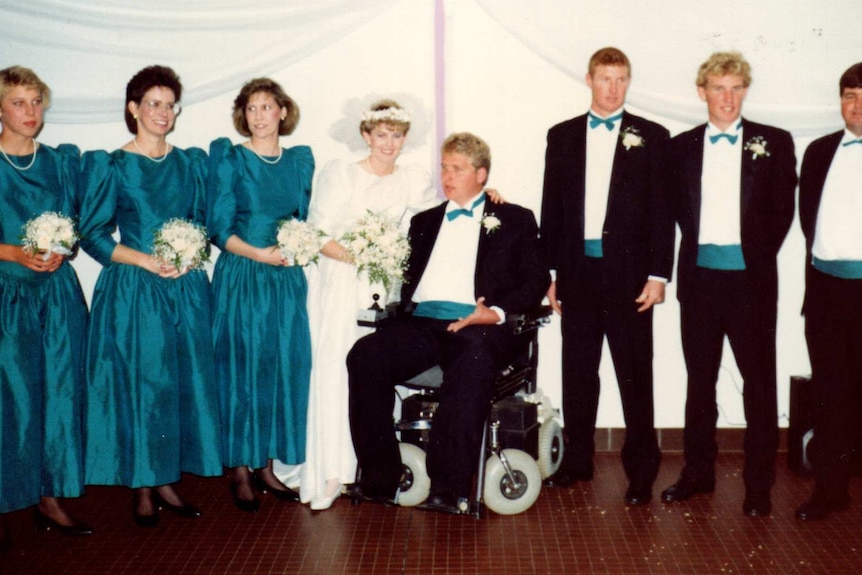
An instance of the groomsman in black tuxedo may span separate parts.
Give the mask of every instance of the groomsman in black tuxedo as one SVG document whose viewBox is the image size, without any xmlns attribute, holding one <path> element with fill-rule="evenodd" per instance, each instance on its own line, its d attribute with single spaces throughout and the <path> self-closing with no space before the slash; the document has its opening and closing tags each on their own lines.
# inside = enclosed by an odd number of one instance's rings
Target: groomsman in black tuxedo
<svg viewBox="0 0 862 575">
<path fill-rule="evenodd" d="M 795 511 L 799 520 L 816 520 L 849 507 L 848 488 L 851 462 L 858 439 L 860 404 L 862 396 L 862 185 L 862 61 L 850 67 L 840 78 L 839 89 L 844 129 L 816 140 L 810 144 L 804 155 L 800 177 L 800 221 L 806 240 L 806 288 L 804 306 L 806 335 L 818 408 L 815 412 L 814 465 L 815 486 L 811 498 Z"/>
<path fill-rule="evenodd" d="M 393 426 L 394 386 L 440 363 L 444 376 L 427 453 L 427 467 L 432 487 L 426 507 L 451 510 L 470 493 L 497 372 L 511 357 L 516 335 L 503 324 L 506 313 L 525 313 L 539 306 L 550 281 L 538 247 L 538 229 L 532 212 L 514 204 L 489 204 L 483 192 L 490 168 L 490 152 L 486 143 L 469 132 L 449 135 L 442 147 L 441 182 L 448 201 L 413 217 L 409 235 L 411 251 L 400 301 L 407 311 L 386 327 L 356 342 L 348 357 L 350 426 L 361 472 L 359 490 L 369 497 L 393 499 L 403 472 Z"/>
<path fill-rule="evenodd" d="M 751 122 L 741 117 L 741 107 L 751 81 L 749 63 L 737 52 L 716 52 L 700 66 L 696 83 L 699 97 L 707 103 L 709 122 L 672 138 L 669 152 L 676 216 L 682 233 L 678 267 L 678 297 L 681 307 L 682 341 L 688 377 L 684 438 L 685 465 L 677 482 L 661 493 L 664 502 L 684 501 L 697 494 L 713 492 L 715 483 L 716 433 L 716 388 L 724 339 L 727 335 L 743 380 L 743 401 L 747 427 L 744 442 L 745 460 L 743 474 L 746 490 L 742 512 L 753 517 L 769 515 L 778 437 L 776 385 L 777 254 L 793 220 L 796 181 L 794 146 L 789 132 Z"/>
<path fill-rule="evenodd" d="M 610 47 L 597 51 L 590 59 L 586 82 L 593 95 L 588 113 L 556 125 L 548 131 L 541 224 L 541 242 L 554 278 L 547 295 L 554 310 L 561 315 L 563 354 L 563 412 L 568 440 L 559 472 L 546 480 L 546 485 L 563 487 L 593 478 L 594 435 L 600 387 L 599 368 L 603 341 L 606 336 L 616 371 L 627 432 L 622 450 L 623 465 L 630 483 L 624 498 L 628 505 L 648 504 L 661 459 L 654 426 L 652 362 L 653 358 L 652 307 L 664 301 L 666 283 L 671 277 L 674 243 L 674 224 L 663 175 L 663 156 L 669 133 L 664 127 L 623 110 L 632 66 L 623 51 Z"/>
</svg>

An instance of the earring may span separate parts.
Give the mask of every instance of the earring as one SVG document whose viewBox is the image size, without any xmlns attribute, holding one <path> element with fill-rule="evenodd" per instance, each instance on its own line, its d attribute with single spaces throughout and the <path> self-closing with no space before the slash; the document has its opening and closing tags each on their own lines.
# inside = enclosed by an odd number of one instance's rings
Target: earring
<svg viewBox="0 0 862 575">
<path fill-rule="evenodd" d="M 138 115 L 133 115 L 133 117 L 136 121 L 138 119 Z"/>
</svg>

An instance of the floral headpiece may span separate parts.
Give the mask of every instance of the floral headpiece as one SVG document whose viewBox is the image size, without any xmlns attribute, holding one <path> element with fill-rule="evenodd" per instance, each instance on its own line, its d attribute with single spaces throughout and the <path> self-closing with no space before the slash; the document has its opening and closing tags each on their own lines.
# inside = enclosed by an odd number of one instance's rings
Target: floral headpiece
<svg viewBox="0 0 862 575">
<path fill-rule="evenodd" d="M 412 120 L 410 114 L 406 110 L 399 108 L 389 107 L 384 109 L 375 111 L 367 110 L 362 113 L 362 121 L 381 122 L 391 122 L 408 123 Z"/>
</svg>

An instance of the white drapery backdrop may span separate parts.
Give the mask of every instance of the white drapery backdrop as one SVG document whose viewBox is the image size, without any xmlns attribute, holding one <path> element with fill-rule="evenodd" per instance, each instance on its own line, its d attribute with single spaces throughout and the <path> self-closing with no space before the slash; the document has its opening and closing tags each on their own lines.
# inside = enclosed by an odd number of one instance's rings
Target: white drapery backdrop
<svg viewBox="0 0 862 575">
<path fill-rule="evenodd" d="M 300 104 L 303 120 L 284 145 L 311 144 L 319 166 L 332 158 L 348 156 L 352 151 L 329 135 L 333 126 L 344 121 L 351 101 L 377 94 L 408 93 L 422 103 L 431 123 L 445 121 L 445 131 L 470 130 L 487 139 L 495 156 L 490 182 L 512 200 L 539 212 L 545 131 L 553 124 L 586 111 L 590 97 L 583 80 L 589 55 L 601 46 L 617 45 L 633 62 L 633 81 L 628 100 L 630 110 L 661 122 L 675 133 L 705 120 L 705 108 L 693 88 L 697 67 L 713 50 L 740 49 L 753 66 L 754 81 L 745 104 L 746 117 L 784 127 L 795 135 L 799 159 L 811 138 L 841 128 L 837 84 L 841 72 L 861 57 L 858 28 L 862 7 L 858 0 L 729 0 L 721 4 L 671 0 L 375 0 L 209 1 L 35 0 L 26 3 L 0 0 L 0 68 L 17 63 L 33 68 L 51 86 L 55 96 L 40 140 L 52 145 L 68 141 L 86 149 L 117 148 L 130 139 L 121 118 L 125 82 L 140 68 L 155 63 L 170 65 L 182 76 L 184 109 L 171 140 L 177 145 L 206 147 L 217 136 L 235 136 L 229 117 L 232 100 L 243 81 L 264 74 L 277 79 Z M 800 316 L 804 244 L 795 224 L 780 255 L 779 348 L 779 413 L 787 413 L 788 375 L 809 372 Z M 661 428 L 682 426 L 686 375 L 679 342 L 678 308 L 672 283 L 668 302 L 656 311 L 656 421 Z M 718 389 L 721 426 L 743 425 L 739 375 L 727 346 Z M 553 397 L 559 397 L 559 331 L 554 325 L 543 331 L 540 385 Z M 622 415 L 608 353 L 602 361 L 603 388 L 598 421 L 601 427 L 622 427 Z M 438 139 L 430 129 L 403 158 L 432 168 Z M 84 255 L 74 262 L 89 295 L 99 267 Z"/>
</svg>

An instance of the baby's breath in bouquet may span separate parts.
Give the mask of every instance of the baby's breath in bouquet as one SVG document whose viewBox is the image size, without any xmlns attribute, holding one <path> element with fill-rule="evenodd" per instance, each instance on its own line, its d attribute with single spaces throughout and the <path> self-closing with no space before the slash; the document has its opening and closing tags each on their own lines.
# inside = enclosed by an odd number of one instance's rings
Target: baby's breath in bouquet
<svg viewBox="0 0 862 575">
<path fill-rule="evenodd" d="M 317 263 L 324 233 L 309 222 L 291 219 L 281 221 L 277 230 L 276 238 L 282 257 L 293 265 L 305 266 L 311 263 Z"/>
<path fill-rule="evenodd" d="M 410 250 L 408 240 L 399 230 L 396 220 L 369 211 L 365 216 L 357 220 L 353 226 L 338 240 L 346 249 L 356 263 L 359 273 L 365 271 L 371 283 L 382 283 L 388 291 L 395 283 L 403 280 L 404 269 Z"/>
<path fill-rule="evenodd" d="M 153 251 L 153 256 L 160 260 L 173 265 L 181 271 L 187 268 L 192 269 L 200 269 L 209 260 L 208 245 L 208 235 L 205 227 L 185 219 L 174 218 L 165 222 L 159 229 L 154 232 Z"/>
<path fill-rule="evenodd" d="M 71 255 L 73 249 L 79 238 L 72 219 L 60 213 L 49 211 L 27 221 L 23 227 L 22 241 L 25 250 L 34 255 L 41 252 L 43 259 L 47 261 L 52 253 Z"/>
</svg>

